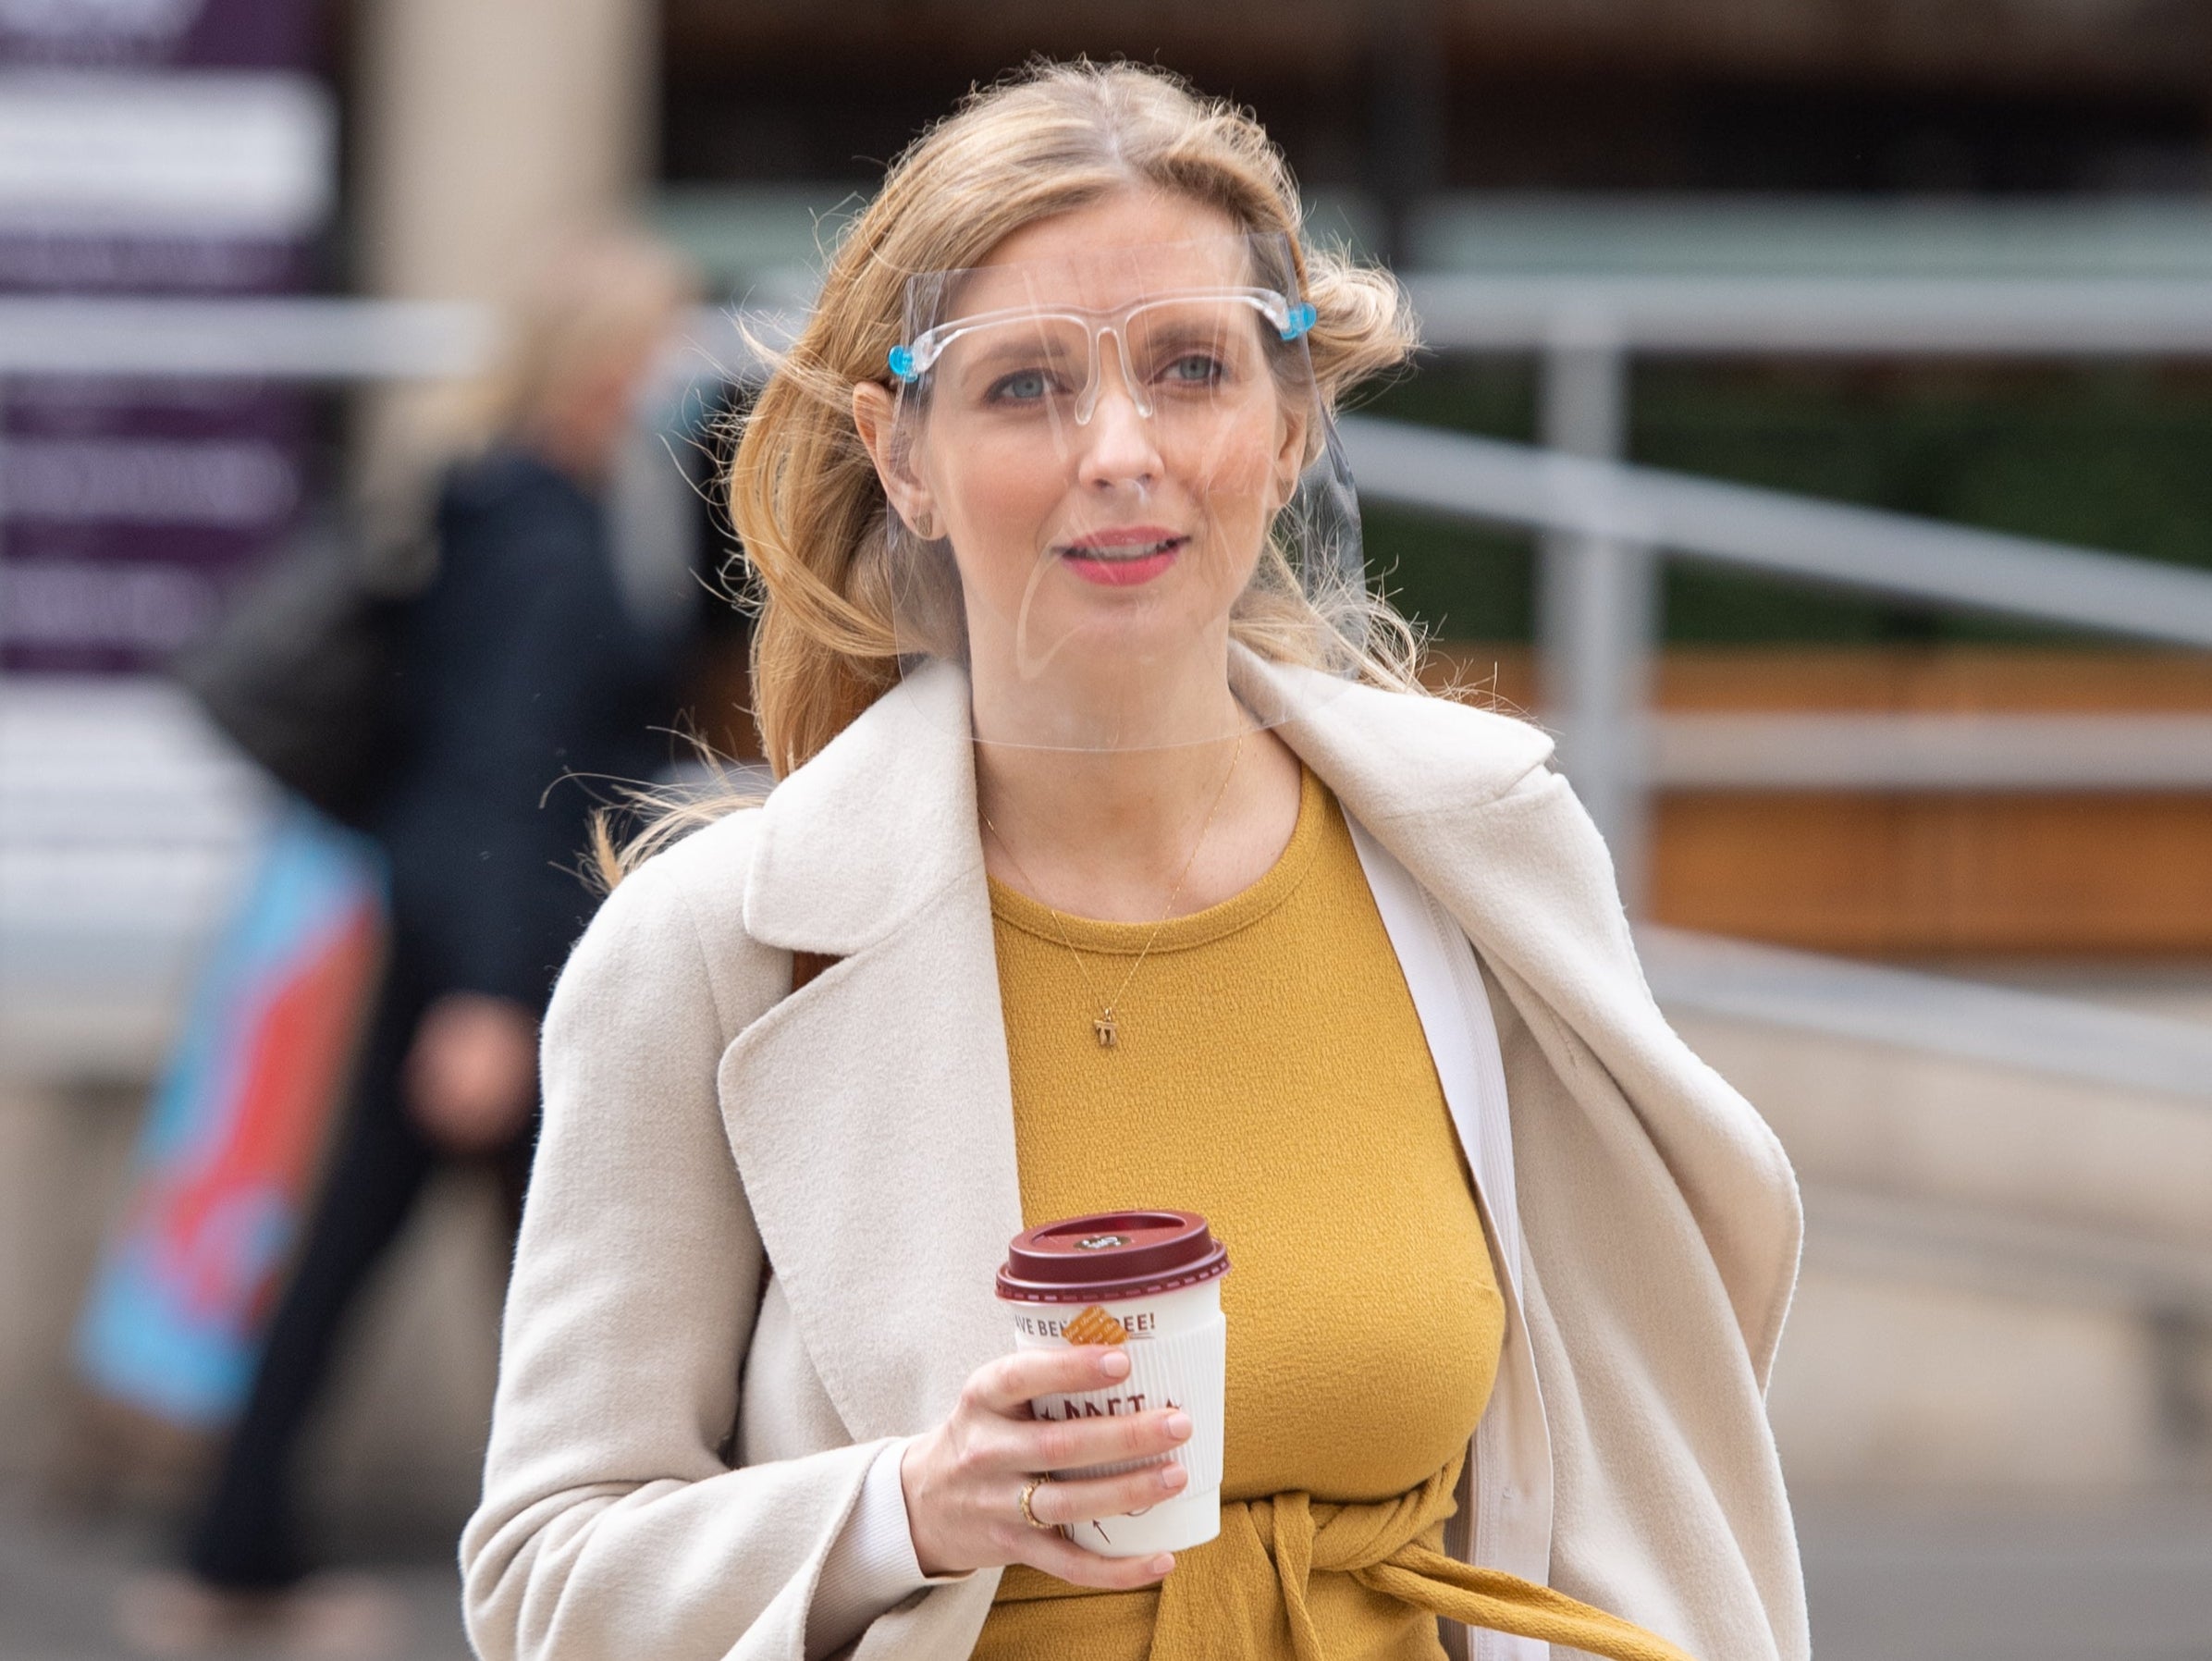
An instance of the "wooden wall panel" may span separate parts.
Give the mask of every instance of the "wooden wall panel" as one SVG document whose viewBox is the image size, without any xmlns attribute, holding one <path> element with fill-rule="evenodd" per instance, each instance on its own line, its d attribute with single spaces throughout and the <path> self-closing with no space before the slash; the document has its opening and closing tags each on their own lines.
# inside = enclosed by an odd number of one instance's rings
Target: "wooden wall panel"
<svg viewBox="0 0 2212 1661">
<path fill-rule="evenodd" d="M 1658 804 L 1651 887 L 1653 915 L 1666 923 L 1835 952 L 1898 956 L 2212 956 L 2212 794 L 1668 793 Z M 1990 712 L 2212 712 L 2212 658 L 2185 653 L 1996 647 L 1813 648 L 1672 649 L 1659 666 L 1659 704 L 1677 710 Z M 1520 709 L 1537 701 L 1527 648 L 1453 642 L 1439 648 L 1435 671 Z"/>
<path fill-rule="evenodd" d="M 2212 955 L 2212 797 L 2175 795 L 2126 796 L 1985 794 L 1889 796 L 1706 793 L 1665 796 L 1659 806 L 1651 909 L 1659 921 L 1823 950 L 1890 955 Z"/>
</svg>

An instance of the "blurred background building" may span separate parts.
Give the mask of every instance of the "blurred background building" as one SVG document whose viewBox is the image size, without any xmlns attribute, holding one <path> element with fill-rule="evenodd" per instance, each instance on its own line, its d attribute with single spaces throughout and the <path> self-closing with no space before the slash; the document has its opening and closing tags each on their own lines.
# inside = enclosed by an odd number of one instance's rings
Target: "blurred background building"
<svg viewBox="0 0 2212 1661">
<path fill-rule="evenodd" d="M 498 306 L 571 227 L 635 215 L 694 255 L 728 307 L 787 314 L 883 163 L 965 90 L 1037 53 L 1157 60 L 1255 108 L 1289 152 L 1321 233 L 1390 261 L 1412 282 L 1433 350 L 1348 424 L 1377 578 L 1436 633 L 1441 667 L 1561 731 L 1565 766 L 1614 836 L 1659 997 L 1702 1051 L 1770 1116 L 1801 1169 L 1811 1220 L 1803 1288 L 1773 1397 L 1827 1656 L 2212 1655 L 2212 7 L 2188 0 L 1379 0 L 1200 7 L 1035 0 L 0 0 L 0 1655 L 94 1655 L 88 1596 L 123 1547 L 51 1520 L 28 1497 L 88 1460 L 68 1335 L 154 1068 L 269 797 L 159 671 L 318 500 L 399 500 L 461 429 Z M 394 1269 L 317 1454 L 317 1493 L 343 1539 L 435 1560 L 473 1495 L 498 1296 L 489 1203 L 455 1187 Z M 744 358 L 724 314 L 705 313 L 672 363 L 624 487 L 634 589 L 664 609 L 723 552 L 672 461 Z M 741 628 L 706 630 L 692 711 L 728 750 L 744 755 Z M 150 1458 L 109 1489 L 157 1504 Z"/>
</svg>

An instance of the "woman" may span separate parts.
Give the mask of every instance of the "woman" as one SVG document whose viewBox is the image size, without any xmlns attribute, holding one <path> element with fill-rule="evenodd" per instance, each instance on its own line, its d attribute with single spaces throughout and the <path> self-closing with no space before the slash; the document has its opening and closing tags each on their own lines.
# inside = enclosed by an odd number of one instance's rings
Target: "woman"
<svg viewBox="0 0 2212 1661">
<path fill-rule="evenodd" d="M 1050 67 L 975 98 L 903 157 L 832 258 L 816 313 L 756 403 L 733 465 L 733 513 L 762 590 L 754 689 L 779 788 L 634 867 L 571 959 L 547 1021 L 544 1134 L 515 1270 L 485 1502 L 463 1539 L 470 1630 L 485 1656 L 903 1655 L 1434 1656 L 1473 1622 L 1478 1655 L 1534 1658 L 1549 1640 L 1617 1656 L 1800 1657 L 1807 1652 L 1798 1561 L 1762 1395 L 1794 1273 L 1800 1216 L 1788 1163 L 1763 1123 L 1665 1027 L 1640 977 L 1603 849 L 1531 728 L 1417 694 L 1398 625 L 1365 597 L 1328 413 L 1347 387 L 1408 350 L 1403 301 L 1387 277 L 1296 249 L 1297 198 L 1257 125 L 1150 70 Z M 1205 1212 L 1228 1245 L 1229 1396 L 1222 1536 L 1174 1559 L 1093 1556 L 1053 1526 L 1139 1509 L 1179 1487 L 1173 1462 L 1085 1481 L 1048 1473 L 1171 1451 L 1190 1429 L 1177 1410 L 1045 1424 L 1027 1401 L 1112 1381 L 1125 1363 L 1099 1346 L 1014 1356 L 991 1274 L 1024 1224 L 1137 1203 Z"/>
<path fill-rule="evenodd" d="M 582 929 L 592 898 L 574 872 L 593 796 L 567 776 L 634 778 L 656 770 L 655 728 L 675 707 L 663 646 L 625 608 L 609 543 L 606 502 L 641 392 L 691 286 L 675 256 L 635 236 L 606 233 L 577 240 L 538 275 L 518 313 L 507 372 L 495 394 L 491 441 L 446 472 L 436 507 L 437 575 L 409 609 L 399 666 L 404 750 L 369 825 L 390 872 L 390 948 L 350 1101 L 246 1401 L 187 1544 L 187 1572 L 136 1588 L 123 1618 L 133 1642 L 153 1653 L 223 1652 L 254 1636 L 311 1644 L 328 1630 L 370 1630 L 396 1618 L 375 1590 L 307 1578 L 314 1561 L 297 1517 L 295 1453 L 356 1297 L 401 1229 L 436 1166 L 449 1158 L 489 1159 L 518 1202 L 529 1157 L 538 1020 L 559 962 Z"/>
</svg>

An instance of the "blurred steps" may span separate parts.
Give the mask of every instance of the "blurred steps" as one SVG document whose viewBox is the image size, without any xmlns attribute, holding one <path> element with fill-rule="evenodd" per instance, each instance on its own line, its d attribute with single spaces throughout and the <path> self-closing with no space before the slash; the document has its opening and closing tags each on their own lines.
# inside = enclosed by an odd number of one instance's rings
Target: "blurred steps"
<svg viewBox="0 0 2212 1661">
<path fill-rule="evenodd" d="M 2212 1493 L 2212 1026 L 2143 1012 L 2092 975 L 2049 974 L 2041 991 L 1997 987 L 1653 930 L 1641 937 L 1653 989 L 1688 1040 L 1762 1111 L 1788 1148 L 1805 1190 L 1807 1234 L 1802 1280 L 1769 1399 L 1792 1483 L 1825 1492 Z M 2169 975 L 2162 1001 L 2169 1010 L 2212 1003 L 2212 976 Z"/>
</svg>

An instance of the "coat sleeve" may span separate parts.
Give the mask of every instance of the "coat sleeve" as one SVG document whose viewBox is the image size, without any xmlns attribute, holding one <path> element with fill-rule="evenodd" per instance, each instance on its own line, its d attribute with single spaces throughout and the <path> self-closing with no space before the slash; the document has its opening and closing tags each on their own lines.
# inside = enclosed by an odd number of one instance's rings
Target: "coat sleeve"
<svg viewBox="0 0 2212 1661">
<path fill-rule="evenodd" d="M 654 862 L 621 884 L 588 930 L 559 979 L 544 1029 L 545 1118 L 510 1290 L 483 1500 L 461 1542 L 466 1626 L 485 1661 L 578 1661 L 802 1655 L 812 1590 L 882 1442 L 730 1470 L 719 1452 L 735 1418 L 740 1372 L 756 1307 L 763 1251 L 720 1121 L 714 1074 L 727 1029 L 681 891 Z"/>
</svg>

